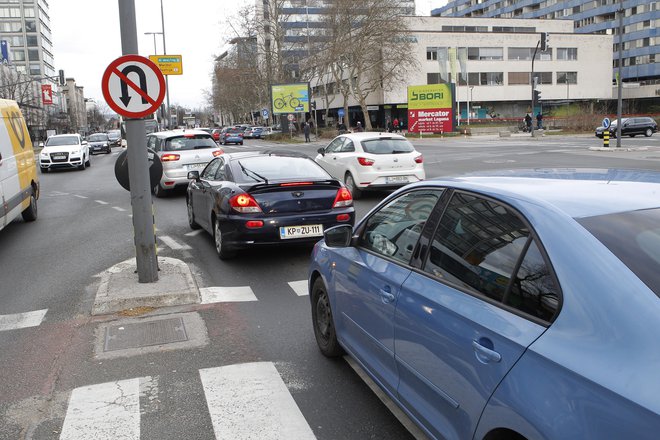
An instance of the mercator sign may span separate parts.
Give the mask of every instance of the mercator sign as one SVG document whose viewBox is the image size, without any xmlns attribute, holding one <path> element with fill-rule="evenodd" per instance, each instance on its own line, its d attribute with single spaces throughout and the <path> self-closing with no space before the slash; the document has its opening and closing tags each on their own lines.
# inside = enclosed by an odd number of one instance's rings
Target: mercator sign
<svg viewBox="0 0 660 440">
<path fill-rule="evenodd" d="M 432 84 L 430 85 L 408 86 L 408 131 L 411 132 L 443 133 L 452 131 L 453 112 L 452 107 L 453 100 L 450 87 L 446 84 Z"/>
</svg>

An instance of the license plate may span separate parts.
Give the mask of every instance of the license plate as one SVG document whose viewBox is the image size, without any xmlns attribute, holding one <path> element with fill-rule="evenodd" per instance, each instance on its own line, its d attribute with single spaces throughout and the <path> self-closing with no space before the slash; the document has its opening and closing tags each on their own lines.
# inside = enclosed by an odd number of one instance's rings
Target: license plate
<svg viewBox="0 0 660 440">
<path fill-rule="evenodd" d="M 323 225 L 318 224 L 316 225 L 310 225 L 294 226 L 280 227 L 280 239 L 287 239 L 307 237 L 323 236 Z"/>
<path fill-rule="evenodd" d="M 186 165 L 187 169 L 190 170 L 196 170 L 204 168 L 206 165 L 206 163 L 198 163 L 196 164 L 190 164 Z"/>
<path fill-rule="evenodd" d="M 389 183 L 408 183 L 408 177 L 406 176 L 391 176 L 386 178 L 386 182 Z"/>
<path fill-rule="evenodd" d="M 66 159 L 65 158 L 67 157 L 63 155 L 53 155 L 52 158 L 56 160 Z"/>
</svg>

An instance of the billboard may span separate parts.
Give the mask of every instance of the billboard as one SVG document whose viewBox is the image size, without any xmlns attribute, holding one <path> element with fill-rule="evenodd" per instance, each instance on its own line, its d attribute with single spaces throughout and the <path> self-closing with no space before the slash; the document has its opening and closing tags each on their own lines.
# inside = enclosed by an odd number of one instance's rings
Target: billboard
<svg viewBox="0 0 660 440">
<path fill-rule="evenodd" d="M 53 97 L 52 86 L 49 84 L 42 84 L 41 87 L 42 101 L 44 105 L 52 105 L 53 103 Z"/>
<path fill-rule="evenodd" d="M 443 133 L 452 131 L 453 116 L 453 99 L 450 86 L 449 84 L 432 84 L 430 85 L 408 86 L 408 131 L 416 133 L 422 132 L 435 133 Z"/>
<path fill-rule="evenodd" d="M 271 86 L 271 94 L 273 114 L 283 114 L 303 112 L 310 112 L 309 103 L 309 83 L 294 83 L 292 84 L 281 84 Z"/>
</svg>

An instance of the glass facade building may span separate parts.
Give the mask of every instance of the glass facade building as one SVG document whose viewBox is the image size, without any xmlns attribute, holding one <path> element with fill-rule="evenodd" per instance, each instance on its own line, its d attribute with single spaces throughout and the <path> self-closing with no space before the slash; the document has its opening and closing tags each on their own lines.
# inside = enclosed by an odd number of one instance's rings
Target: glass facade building
<svg viewBox="0 0 660 440">
<path fill-rule="evenodd" d="M 432 16 L 457 17 L 521 18 L 530 19 L 568 19 L 573 21 L 575 32 L 591 34 L 613 34 L 613 79 L 617 69 L 619 60 L 619 45 L 622 41 L 622 65 L 621 76 L 624 82 L 637 82 L 643 84 L 651 84 L 660 82 L 660 34 L 658 30 L 660 23 L 660 1 L 638 0 L 574 0 L 570 1 L 556 0 L 453 0 L 445 6 L 432 10 Z M 623 34 L 619 35 L 619 22 L 617 12 L 622 6 L 624 11 L 623 24 Z"/>
</svg>

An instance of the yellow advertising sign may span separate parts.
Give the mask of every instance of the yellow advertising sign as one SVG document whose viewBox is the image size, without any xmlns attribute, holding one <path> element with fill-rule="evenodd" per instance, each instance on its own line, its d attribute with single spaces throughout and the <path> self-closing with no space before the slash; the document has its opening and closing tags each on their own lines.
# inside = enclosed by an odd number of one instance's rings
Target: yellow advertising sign
<svg viewBox="0 0 660 440">
<path fill-rule="evenodd" d="M 431 85 L 408 86 L 408 109 L 452 109 L 452 98 L 450 88 L 448 84 L 429 84 Z"/>
<path fill-rule="evenodd" d="M 292 84 L 287 84 L 273 85 L 271 91 L 273 114 L 281 114 L 305 112 L 309 112 L 309 87 L 308 83 L 296 83 Z"/>
<path fill-rule="evenodd" d="M 150 55 L 149 59 L 156 64 L 164 75 L 183 75 L 182 62 L 182 55 Z"/>
</svg>

